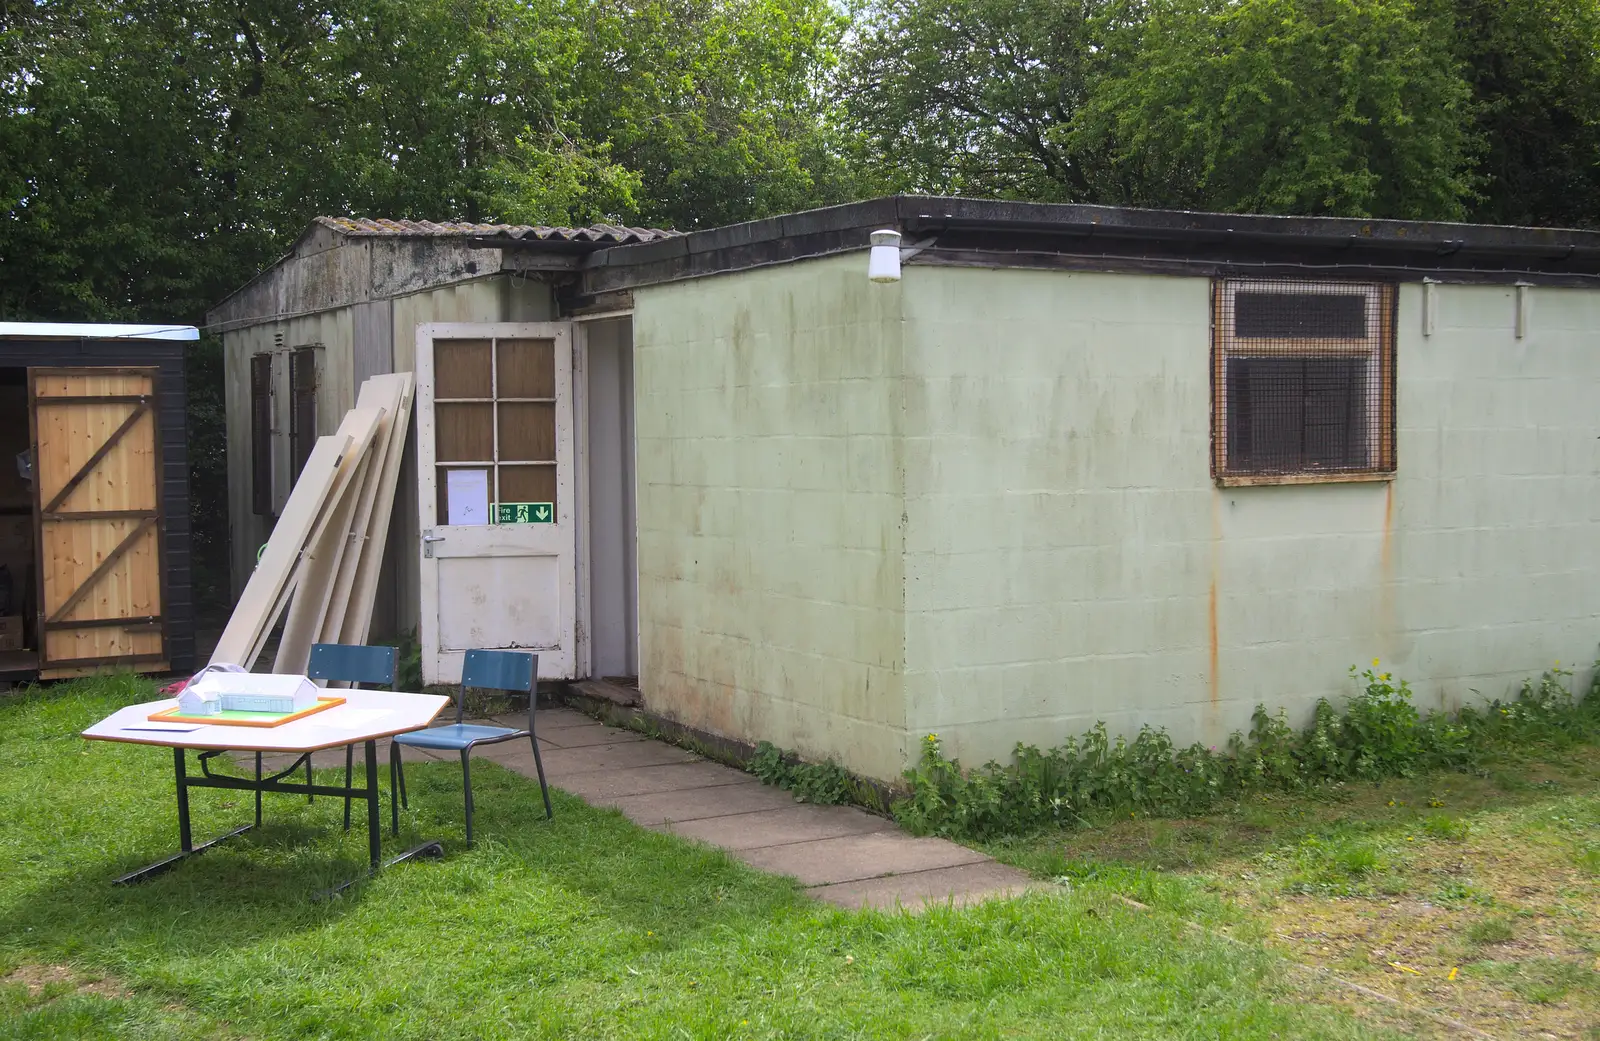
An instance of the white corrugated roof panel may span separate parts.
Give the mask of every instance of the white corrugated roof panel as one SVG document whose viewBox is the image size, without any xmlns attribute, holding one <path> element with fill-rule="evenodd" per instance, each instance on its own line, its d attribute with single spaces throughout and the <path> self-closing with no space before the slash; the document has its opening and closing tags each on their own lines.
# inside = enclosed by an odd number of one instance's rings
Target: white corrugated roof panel
<svg viewBox="0 0 1600 1041">
<path fill-rule="evenodd" d="M 193 341 L 199 338 L 198 330 L 195 326 L 95 323 L 0 322 L 0 338 L 67 339 L 131 339 Z"/>
</svg>

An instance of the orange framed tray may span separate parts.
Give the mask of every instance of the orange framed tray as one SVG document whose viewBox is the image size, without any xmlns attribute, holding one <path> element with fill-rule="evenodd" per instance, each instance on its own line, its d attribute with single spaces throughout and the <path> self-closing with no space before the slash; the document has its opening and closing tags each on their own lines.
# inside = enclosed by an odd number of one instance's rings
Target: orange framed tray
<svg viewBox="0 0 1600 1041">
<path fill-rule="evenodd" d="M 226 711 L 211 715 L 197 716 L 183 715 L 177 707 L 152 713 L 148 718 L 152 721 L 169 722 L 184 722 L 202 724 L 269 728 L 279 726 L 344 704 L 346 699 L 336 696 L 320 696 L 316 705 L 293 713 L 278 713 Z"/>
</svg>

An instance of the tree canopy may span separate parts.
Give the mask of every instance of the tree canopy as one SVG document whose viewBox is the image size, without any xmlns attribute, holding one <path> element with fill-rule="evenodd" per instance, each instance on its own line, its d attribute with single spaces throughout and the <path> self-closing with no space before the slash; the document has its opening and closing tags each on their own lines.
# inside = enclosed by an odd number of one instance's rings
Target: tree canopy
<svg viewBox="0 0 1600 1041">
<path fill-rule="evenodd" d="M 826 0 L 158 0 L 0 0 L 0 317 L 191 319 L 273 259 L 317 213 L 543 223 L 627 222 L 693 229 L 894 190 L 1196 208 L 1558 224 L 1600 224 L 1600 0 L 854 0 L 847 9 Z"/>
<path fill-rule="evenodd" d="M 193 318 L 271 259 L 318 213 L 539 223 L 650 222 L 683 228 L 745 219 L 847 195 L 817 86 L 833 59 L 843 24 L 825 0 L 648 0 L 630 5 L 569 0 L 0 0 L 0 54 L 9 73 L 0 83 L 0 187 L 8 217 L 0 226 L 0 316 Z"/>
</svg>

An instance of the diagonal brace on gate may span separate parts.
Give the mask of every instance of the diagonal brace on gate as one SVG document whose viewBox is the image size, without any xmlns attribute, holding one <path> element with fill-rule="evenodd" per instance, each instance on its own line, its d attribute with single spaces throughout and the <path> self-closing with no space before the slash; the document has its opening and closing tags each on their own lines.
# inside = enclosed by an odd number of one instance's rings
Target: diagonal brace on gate
<svg viewBox="0 0 1600 1041">
<path fill-rule="evenodd" d="M 53 513 L 90 474 L 123 437 L 150 408 L 149 398 L 140 397 L 134 408 L 121 424 L 61 488 L 41 511 L 44 515 Z M 73 399 L 43 398 L 39 402 L 53 404 Z"/>
<path fill-rule="evenodd" d="M 121 558 L 147 530 L 154 526 L 156 518 L 148 517 L 140 522 L 120 543 L 107 554 L 96 568 L 84 581 L 47 619 L 47 625 L 59 622 L 84 598 L 98 581 L 115 566 Z"/>
</svg>

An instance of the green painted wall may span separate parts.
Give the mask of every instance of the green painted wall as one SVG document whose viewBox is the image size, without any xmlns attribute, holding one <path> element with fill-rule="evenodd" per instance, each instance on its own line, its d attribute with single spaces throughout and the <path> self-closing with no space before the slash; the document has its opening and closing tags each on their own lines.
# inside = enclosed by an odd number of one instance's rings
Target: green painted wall
<svg viewBox="0 0 1600 1041">
<path fill-rule="evenodd" d="M 1413 682 L 1423 709 L 1502 694 L 1555 661 L 1590 660 L 1600 637 L 1600 428 L 1593 400 L 1600 385 L 1600 292 L 1534 288 L 1527 337 L 1515 337 L 1512 287 L 1438 286 L 1438 327 L 1422 335 L 1420 285 L 1401 286 L 1398 322 L 1398 478 L 1392 482 L 1221 489 L 1210 480 L 1210 281 L 1198 278 L 908 266 L 898 286 L 871 286 L 856 255 L 657 287 L 636 294 L 641 674 L 650 707 L 724 735 L 777 742 L 882 778 L 895 777 L 928 731 L 968 763 L 1007 757 L 1017 741 L 1054 745 L 1104 719 L 1118 733 L 1162 725 L 1178 740 L 1222 744 L 1260 701 L 1302 720 L 1316 699 L 1350 694 L 1349 666 L 1377 658 Z"/>
<path fill-rule="evenodd" d="M 832 754 L 858 770 L 883 777 L 898 773 L 906 740 L 903 674 L 899 290 L 867 283 L 861 257 L 846 257 L 645 289 L 635 293 L 634 334 L 641 690 L 651 709 L 722 735 L 776 742 L 819 758 Z"/>
</svg>

